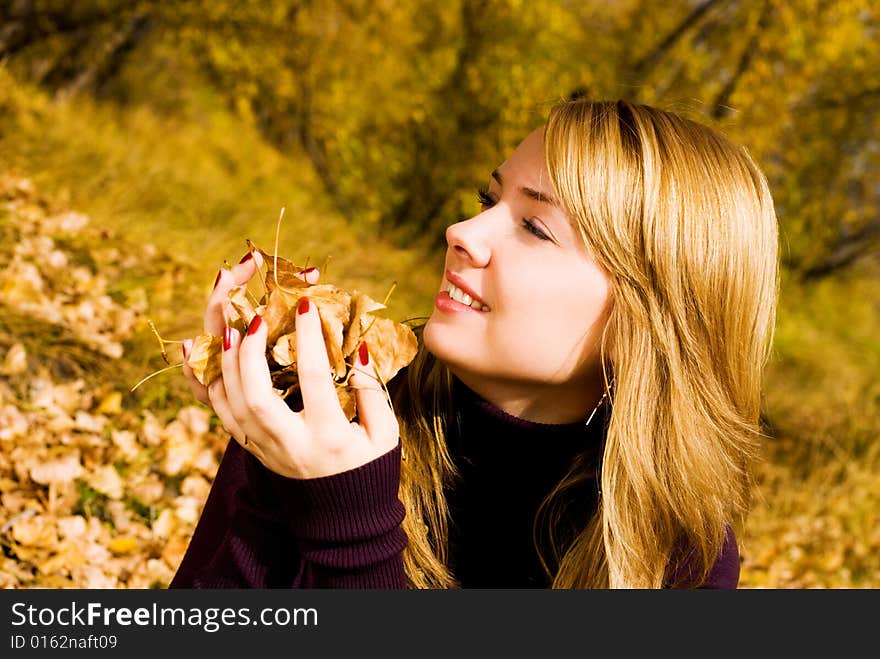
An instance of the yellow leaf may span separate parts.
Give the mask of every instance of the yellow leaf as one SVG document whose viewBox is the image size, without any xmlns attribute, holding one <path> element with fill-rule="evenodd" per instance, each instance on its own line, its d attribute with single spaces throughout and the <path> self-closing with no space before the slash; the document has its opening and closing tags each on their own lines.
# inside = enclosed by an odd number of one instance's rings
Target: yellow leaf
<svg viewBox="0 0 880 659">
<path fill-rule="evenodd" d="M 96 414 L 111 415 L 115 415 L 121 413 L 122 409 L 122 395 L 119 391 L 114 391 L 104 397 L 96 410 Z"/>
<path fill-rule="evenodd" d="M 125 555 L 133 553 L 138 547 L 138 543 L 136 539 L 129 536 L 125 536 L 112 539 L 107 547 L 116 555 Z"/>
</svg>

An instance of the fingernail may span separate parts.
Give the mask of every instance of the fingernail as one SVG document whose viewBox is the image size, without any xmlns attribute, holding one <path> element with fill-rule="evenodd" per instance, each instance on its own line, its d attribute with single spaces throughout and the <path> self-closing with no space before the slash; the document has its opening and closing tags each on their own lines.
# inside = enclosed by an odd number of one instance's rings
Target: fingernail
<svg viewBox="0 0 880 659">
<path fill-rule="evenodd" d="M 243 256 L 239 262 L 239 264 L 243 264 L 244 263 L 253 257 L 253 252 L 249 252 Z"/>
<path fill-rule="evenodd" d="M 262 322 L 261 316 L 255 315 L 251 321 L 250 325 L 248 326 L 247 335 L 251 335 L 255 333 L 259 328 Z"/>
<path fill-rule="evenodd" d="M 181 345 L 181 348 L 184 361 L 188 360 L 189 352 L 189 345 L 188 347 L 189 340 L 184 340 Z"/>
<path fill-rule="evenodd" d="M 221 278 L 222 274 L 222 268 L 218 273 L 215 279 L 215 280 L 212 291 L 214 288 L 215 290 Z"/>
<path fill-rule="evenodd" d="M 224 351 L 230 350 L 232 339 L 232 334 L 233 329 L 227 325 L 224 329 L 223 342 L 223 347 Z"/>
<path fill-rule="evenodd" d="M 307 313 L 309 310 L 309 302 L 308 297 L 304 296 L 299 299 L 297 310 L 300 315 Z"/>
<path fill-rule="evenodd" d="M 369 361 L 369 352 L 367 344 L 365 341 L 362 341 L 359 347 L 358 354 L 360 363 L 364 366 L 368 365 Z"/>
<path fill-rule="evenodd" d="M 316 271 L 317 269 L 318 268 L 313 266 L 303 270 L 301 274 L 306 275 Z"/>
</svg>

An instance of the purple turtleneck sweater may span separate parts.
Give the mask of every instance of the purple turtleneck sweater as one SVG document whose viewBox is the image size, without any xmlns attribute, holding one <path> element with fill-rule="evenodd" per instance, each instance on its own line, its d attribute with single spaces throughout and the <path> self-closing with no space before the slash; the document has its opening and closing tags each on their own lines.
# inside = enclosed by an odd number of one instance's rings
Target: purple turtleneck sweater
<svg viewBox="0 0 880 659">
<path fill-rule="evenodd" d="M 336 588 L 389 589 L 408 587 L 401 554 L 408 540 L 401 526 L 405 511 L 398 497 L 401 446 L 362 466 L 333 476 L 304 480 L 291 479 L 274 474 L 232 440 L 227 447 L 196 529 L 169 588 Z M 502 412 L 456 381 L 454 392 L 456 414 L 448 429 L 448 445 L 461 477 L 446 492 L 450 507 L 450 569 L 463 588 L 545 588 L 550 586 L 533 544 L 533 521 L 541 500 L 564 474 L 576 455 L 589 464 L 601 442 L 604 420 L 600 413 L 585 427 L 584 423 L 550 425 L 525 421 Z M 739 553 L 733 533 L 728 531 L 722 552 L 703 584 L 703 588 L 736 588 L 739 576 Z M 595 480 L 571 492 L 563 518 L 573 530 L 582 526 L 596 506 Z M 674 579 L 690 574 L 685 556 L 671 570 Z"/>
</svg>

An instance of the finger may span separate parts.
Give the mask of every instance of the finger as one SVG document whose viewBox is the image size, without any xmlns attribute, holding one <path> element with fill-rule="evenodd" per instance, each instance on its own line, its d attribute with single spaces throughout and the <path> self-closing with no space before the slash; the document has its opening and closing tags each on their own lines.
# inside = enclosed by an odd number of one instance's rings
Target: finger
<svg viewBox="0 0 880 659">
<path fill-rule="evenodd" d="M 183 357 L 182 368 L 184 376 L 195 398 L 206 405 L 210 405 L 210 401 L 208 397 L 207 388 L 196 378 L 192 369 L 187 362 L 191 351 L 193 342 L 192 339 L 185 339 L 182 344 L 182 349 Z"/>
<path fill-rule="evenodd" d="M 236 352 L 238 388 L 240 399 L 239 417 L 243 428 L 248 432 L 254 434 L 262 433 L 277 437 L 282 435 L 291 436 L 303 436 L 301 415 L 293 412 L 274 390 L 268 365 L 265 354 L 267 331 L 266 324 L 259 315 L 255 315 L 248 329 L 247 335 L 236 344 L 235 339 L 228 353 Z M 234 358 L 231 353 L 228 358 Z"/>
<path fill-rule="evenodd" d="M 330 366 L 322 331 L 319 312 L 316 306 L 307 297 L 302 296 L 297 306 L 295 339 L 297 352 L 297 370 L 303 401 L 305 415 L 313 419 L 338 420 L 345 417 L 341 409 L 330 372 Z"/>
<path fill-rule="evenodd" d="M 359 424 L 363 426 L 372 443 L 390 449 L 396 446 L 399 436 L 399 426 L 395 415 L 388 401 L 386 393 L 374 370 L 367 343 L 362 342 L 356 354 L 356 360 L 349 383 L 355 391 Z"/>
<path fill-rule="evenodd" d="M 221 370 L 226 398 L 231 412 L 245 432 L 250 431 L 253 435 L 253 428 L 248 428 L 245 422 L 247 411 L 244 400 L 239 369 L 239 347 L 241 336 L 237 329 L 228 326 L 224 329 L 221 362 Z"/>
<path fill-rule="evenodd" d="M 208 385 L 207 390 L 210 404 L 226 431 L 236 439 L 243 447 L 246 446 L 246 433 L 238 422 L 231 410 L 229 404 L 225 389 L 224 382 L 222 377 L 218 377 Z"/>
<path fill-rule="evenodd" d="M 310 267 L 297 274 L 296 276 L 302 279 L 307 283 L 311 285 L 317 284 L 319 277 L 319 271 L 317 267 Z"/>
<path fill-rule="evenodd" d="M 222 269 L 218 272 L 213 291 L 209 297 L 204 319 L 204 328 L 207 333 L 217 336 L 221 336 L 225 327 L 229 324 L 228 320 L 233 311 L 228 299 L 230 290 L 245 285 L 260 269 L 262 265 L 262 258 L 257 250 L 246 254 L 239 263 L 229 269 Z"/>
</svg>

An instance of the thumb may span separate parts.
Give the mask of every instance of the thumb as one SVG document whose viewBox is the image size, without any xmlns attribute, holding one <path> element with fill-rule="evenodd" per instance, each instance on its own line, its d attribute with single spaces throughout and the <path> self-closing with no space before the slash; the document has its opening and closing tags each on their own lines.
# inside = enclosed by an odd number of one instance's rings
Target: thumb
<svg viewBox="0 0 880 659">
<path fill-rule="evenodd" d="M 355 365 L 349 383 L 355 392 L 359 422 L 374 445 L 389 450 L 396 446 L 399 438 L 399 425 L 396 417 L 389 404 L 388 397 L 376 374 L 367 343 L 362 341 L 356 355 Z"/>
</svg>

